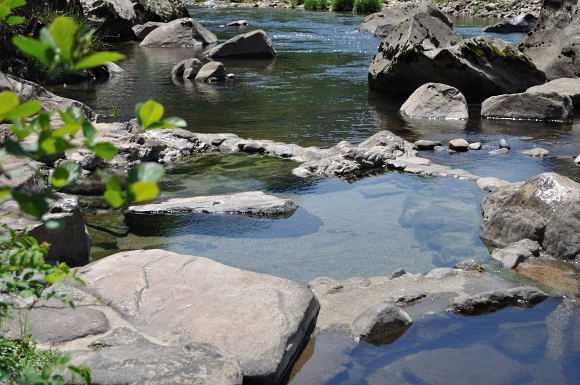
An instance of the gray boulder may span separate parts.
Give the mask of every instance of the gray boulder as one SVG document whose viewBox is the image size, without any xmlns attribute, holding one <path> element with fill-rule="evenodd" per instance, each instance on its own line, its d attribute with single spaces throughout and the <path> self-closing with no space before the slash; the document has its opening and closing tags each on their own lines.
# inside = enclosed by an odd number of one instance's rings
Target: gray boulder
<svg viewBox="0 0 580 385">
<path fill-rule="evenodd" d="M 555 93 L 546 94 L 540 93 L 529 93 L 524 93 L 510 94 L 493 96 L 487 99 L 482 103 L 481 112 L 482 117 L 490 119 L 538 120 L 551 121 L 567 121 L 572 120 L 574 115 L 572 102 L 569 96 Z"/>
<path fill-rule="evenodd" d="M 131 0 L 134 4 L 134 8 L 140 20 L 148 21 L 149 20 L 154 21 L 167 22 L 181 18 L 190 17 L 190 14 L 184 1 L 178 0 L 149 0 L 145 1 L 141 0 Z"/>
<path fill-rule="evenodd" d="M 541 94 L 550 93 L 555 93 L 568 96 L 571 98 L 573 105 L 580 109 L 580 78 L 562 78 L 553 80 L 541 85 L 530 87 L 525 93 L 537 93 Z"/>
<path fill-rule="evenodd" d="M 514 33 L 527 33 L 537 24 L 538 18 L 531 14 L 527 13 L 525 14 L 521 14 L 512 19 L 500 22 L 482 29 L 482 32 L 495 33 L 505 34 Z"/>
<path fill-rule="evenodd" d="M 198 22 L 191 18 L 182 18 L 165 24 L 155 29 L 144 38 L 140 45 L 147 47 L 163 47 L 167 48 L 176 47 L 189 47 L 200 46 L 217 42 L 217 36 L 206 29 Z"/>
<path fill-rule="evenodd" d="M 164 25 L 166 23 L 160 22 L 155 22 L 151 21 L 143 24 L 138 24 L 133 26 L 132 29 L 133 32 L 137 41 L 141 41 L 150 33 L 157 28 Z"/>
<path fill-rule="evenodd" d="M 529 287 L 519 287 L 507 289 L 487 292 L 468 297 L 457 301 L 451 304 L 450 311 L 464 315 L 479 315 L 494 312 L 509 306 L 526 307 L 532 307 L 548 298 L 548 294 L 536 289 Z"/>
<path fill-rule="evenodd" d="M 131 40 L 133 36 L 132 26 L 137 23 L 138 17 L 131 0 L 80 0 L 84 16 L 88 21 L 91 26 L 98 29 L 101 34 L 109 39 L 120 40 Z"/>
<path fill-rule="evenodd" d="M 448 119 L 455 120 L 468 118 L 468 112 L 467 103 L 462 93 L 457 89 L 453 87 L 438 83 L 426 83 L 415 90 L 404 103 L 400 109 L 402 114 L 411 118 L 422 119 Z"/>
<path fill-rule="evenodd" d="M 580 254 L 580 185 L 568 178 L 555 173 L 543 173 L 532 178 L 523 184 L 513 184 L 509 186 L 498 188 L 484 198 L 482 205 L 483 217 L 481 238 L 493 245 L 502 246 L 524 239 L 529 239 L 539 242 L 544 250 L 556 258 L 567 259 L 576 259 Z"/>
<path fill-rule="evenodd" d="M 193 58 L 191 59 L 186 59 L 179 62 L 172 68 L 171 74 L 172 78 L 185 78 L 185 72 L 187 71 L 187 79 L 193 79 L 197 74 L 204 64 L 198 59 Z"/>
<path fill-rule="evenodd" d="M 580 76 L 580 2 L 576 0 L 551 0 L 543 2 L 538 22 L 532 31 L 525 36 L 519 48 L 535 63 L 537 67 L 546 73 L 548 80 L 566 77 L 571 78 Z"/>
<path fill-rule="evenodd" d="M 273 44 L 269 36 L 262 30 L 256 30 L 251 32 L 235 36 L 227 41 L 212 48 L 205 53 L 206 57 L 217 58 L 226 58 L 230 57 L 251 59 L 256 58 L 274 58 L 277 54 Z"/>
<path fill-rule="evenodd" d="M 492 258 L 500 262 L 505 268 L 512 269 L 532 256 L 539 256 L 540 246 L 538 242 L 527 239 L 525 239 L 510 244 L 504 248 L 495 249 L 492 253 Z"/>
<path fill-rule="evenodd" d="M 453 139 L 449 141 L 448 145 L 450 149 L 455 151 L 462 152 L 468 151 L 469 145 L 469 144 L 466 139 L 458 138 L 457 139 Z"/>
<path fill-rule="evenodd" d="M 477 179 L 476 183 L 479 188 L 487 192 L 491 192 L 499 188 L 512 186 L 512 183 L 499 178 L 493 177 L 482 177 Z"/>
<path fill-rule="evenodd" d="M 446 25 L 438 19 L 419 14 L 400 24 L 381 44 L 369 68 L 368 75 L 369 86 L 373 89 L 387 93 L 402 94 L 410 94 L 421 85 L 428 82 L 437 82 L 457 88 L 466 98 L 468 102 L 478 102 L 490 96 L 507 93 L 522 92 L 534 85 L 545 83 L 545 74 L 536 68 L 532 62 L 513 45 L 502 40 L 488 36 L 481 36 L 464 40 Z"/>
<path fill-rule="evenodd" d="M 293 364 L 314 327 L 319 308 L 318 302 L 307 288 L 288 280 L 229 267 L 206 258 L 178 254 L 162 250 L 139 250 L 115 254 L 81 268 L 79 276 L 86 281 L 86 286 L 79 288 L 99 298 L 128 322 L 141 334 L 154 341 L 162 341 L 167 346 L 182 346 L 193 341 L 214 345 L 226 357 L 237 360 L 241 368 L 245 381 L 257 384 L 268 384 L 279 383 Z M 103 367 L 113 368 L 126 365 L 121 351 L 111 351 L 112 359 Z M 142 351 L 143 356 L 154 360 L 154 355 Z M 131 370 L 127 366 L 122 372 L 127 373 Z"/>
<path fill-rule="evenodd" d="M 432 150 L 437 146 L 442 146 L 442 142 L 440 141 L 419 140 L 414 142 L 415 145 L 418 149 L 423 151 L 428 150 Z"/>
<path fill-rule="evenodd" d="M 428 16 L 437 18 L 450 27 L 454 26 L 445 15 L 436 6 L 428 2 L 411 2 L 407 3 L 400 3 L 376 13 L 368 15 L 358 27 L 359 30 L 369 32 L 379 37 L 387 37 L 391 31 L 401 23 L 418 14 L 424 14 Z"/>
<path fill-rule="evenodd" d="M 299 206 L 293 201 L 266 194 L 260 191 L 253 191 L 251 192 L 246 192 L 209 196 L 201 196 L 189 198 L 176 198 L 149 204 L 130 206 L 127 211 L 127 215 L 132 216 L 140 216 L 177 214 L 194 213 L 217 214 L 227 214 L 244 215 L 256 217 L 290 217 Z"/>
<path fill-rule="evenodd" d="M 376 345 L 388 344 L 393 342 L 401 336 L 412 325 L 412 319 L 405 311 L 392 304 L 379 304 L 370 308 L 358 316 L 354 321 L 352 327 L 352 333 L 362 341 Z"/>
<path fill-rule="evenodd" d="M 224 81 L 226 76 L 226 72 L 223 63 L 215 61 L 213 61 L 205 64 L 200 68 L 195 78 L 196 81 L 207 81 L 212 78 L 216 78 L 220 81 Z"/>
</svg>

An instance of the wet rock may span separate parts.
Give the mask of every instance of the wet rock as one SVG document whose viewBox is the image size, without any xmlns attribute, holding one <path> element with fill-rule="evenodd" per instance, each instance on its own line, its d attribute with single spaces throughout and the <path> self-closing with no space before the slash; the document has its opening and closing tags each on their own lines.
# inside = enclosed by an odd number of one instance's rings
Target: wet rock
<svg viewBox="0 0 580 385">
<path fill-rule="evenodd" d="M 418 150 L 422 150 L 423 151 L 428 150 L 432 150 L 437 146 L 442 146 L 442 142 L 438 141 L 420 140 L 419 140 L 414 143 Z"/>
<path fill-rule="evenodd" d="M 174 198 L 167 200 L 154 203 L 140 205 L 130 206 L 127 211 L 127 215 L 132 216 L 166 215 L 173 214 L 199 213 L 212 214 L 228 214 L 245 215 L 257 217 L 289 217 L 295 212 L 298 206 L 295 202 L 288 200 L 265 194 L 260 191 L 247 192 L 209 196 L 201 196 L 189 198 Z M 140 221 L 143 219 L 136 219 Z"/>
<path fill-rule="evenodd" d="M 58 109 L 65 110 L 72 107 L 77 107 L 84 111 L 87 118 L 92 120 L 96 117 L 94 113 L 89 107 L 82 103 L 75 100 L 64 98 L 56 95 L 50 92 L 43 87 L 33 82 L 18 78 L 17 77 L 0 72 L 0 91 L 11 91 L 17 94 L 21 102 L 32 100 L 38 100 L 46 110 L 53 111 Z"/>
<path fill-rule="evenodd" d="M 139 333 L 155 340 L 162 341 L 168 346 L 181 346 L 189 341 L 211 344 L 219 349 L 224 356 L 238 361 L 245 381 L 258 384 L 268 384 L 281 382 L 281 376 L 289 370 L 313 328 L 320 305 L 308 289 L 296 283 L 280 278 L 229 267 L 205 258 L 178 254 L 162 250 L 139 250 L 115 254 L 81 268 L 80 277 L 86 281 L 86 286 L 81 289 L 101 299 L 134 326 Z M 125 365 L 120 352 L 110 365 Z"/>
<path fill-rule="evenodd" d="M 137 41 L 141 41 L 150 33 L 157 28 L 165 24 L 166 23 L 160 22 L 158 22 L 150 21 L 143 24 L 138 24 L 133 26 L 132 29 Z"/>
<path fill-rule="evenodd" d="M 191 47 L 209 44 L 217 42 L 216 35 L 204 28 L 200 23 L 193 19 L 189 18 L 184 18 L 175 20 L 158 27 L 146 36 L 140 44 L 140 46 L 149 47 Z"/>
<path fill-rule="evenodd" d="M 477 271 L 482 272 L 486 269 L 485 268 L 482 264 L 472 259 L 468 259 L 460 262 L 455 265 L 454 268 L 457 269 L 464 271 Z"/>
<path fill-rule="evenodd" d="M 539 255 L 540 244 L 535 241 L 525 239 L 511 244 L 503 248 L 495 249 L 492 254 L 492 258 L 500 262 L 505 268 L 512 269 L 530 257 L 537 256 Z"/>
<path fill-rule="evenodd" d="M 500 139 L 499 143 L 499 147 L 502 148 L 506 148 L 506 149 L 510 150 L 511 148 L 508 142 L 504 139 Z"/>
<path fill-rule="evenodd" d="M 569 96 L 571 99 L 573 104 L 576 108 L 580 109 L 580 78 L 562 78 L 553 80 L 541 85 L 530 87 L 525 93 L 540 93 L 538 94 L 555 93 L 562 95 Z"/>
<path fill-rule="evenodd" d="M 469 143 L 468 148 L 470 150 L 480 150 L 482 147 L 482 143 L 480 142 Z"/>
<path fill-rule="evenodd" d="M 224 65 L 220 62 L 213 61 L 205 64 L 199 69 L 199 71 L 195 77 L 195 81 L 208 81 L 209 79 L 214 77 L 218 79 L 218 81 L 224 81 L 226 74 Z"/>
<path fill-rule="evenodd" d="M 574 159 L 574 163 L 580 166 L 580 154 Z"/>
<path fill-rule="evenodd" d="M 173 67 L 171 72 L 171 76 L 175 78 L 181 78 L 194 79 L 197 74 L 204 64 L 198 59 L 193 58 L 191 59 L 186 59 L 179 62 Z M 189 70 L 186 77 L 184 76 L 186 70 Z"/>
<path fill-rule="evenodd" d="M 402 269 L 398 269 L 392 272 L 390 276 L 390 279 L 395 279 L 400 277 L 406 274 L 407 273 L 406 270 L 401 268 Z"/>
<path fill-rule="evenodd" d="M 418 14 L 423 14 L 430 17 L 435 17 L 450 27 L 454 26 L 446 15 L 439 10 L 435 5 L 427 2 L 400 3 L 376 13 L 368 15 L 358 27 L 359 30 L 369 32 L 379 37 L 387 37 L 391 31 L 401 23 Z"/>
<path fill-rule="evenodd" d="M 50 202 L 49 212 L 43 216 L 42 221 L 21 213 L 16 202 L 12 200 L 4 201 L 0 204 L 0 223 L 8 224 L 13 230 L 20 231 L 28 227 L 28 234 L 36 239 L 41 243 L 46 242 L 51 245 L 45 259 L 50 263 L 65 262 L 70 266 L 80 266 L 88 263 L 91 240 L 86 229 L 77 197 L 64 194 L 58 194 L 59 200 Z M 52 228 L 45 223 L 50 220 L 60 225 L 56 228 Z"/>
<path fill-rule="evenodd" d="M 227 24 L 227 26 L 232 27 L 237 27 L 248 26 L 249 24 L 247 20 L 243 20 L 243 19 L 241 20 L 233 21 Z"/>
<path fill-rule="evenodd" d="M 178 346 L 165 346 L 153 343 L 142 337 L 131 343 L 112 346 L 106 344 L 98 345 L 104 347 L 94 351 L 79 351 L 73 352 L 70 364 L 77 366 L 86 366 L 91 368 L 92 382 L 96 384 L 168 384 L 183 385 L 195 383 L 201 385 L 241 385 L 243 377 L 239 366 L 234 359 L 225 357 L 216 347 L 206 343 L 193 342 Z"/>
<path fill-rule="evenodd" d="M 526 307 L 532 307 L 548 298 L 548 294 L 536 289 L 529 287 L 518 287 L 502 290 L 488 292 L 466 298 L 452 304 L 450 311 L 464 315 L 475 315 L 491 313 L 509 306 Z"/>
<path fill-rule="evenodd" d="M 555 257 L 565 259 L 575 259 L 580 253 L 580 195 L 580 185 L 568 178 L 555 173 L 543 173 L 530 179 L 522 185 L 515 185 L 499 188 L 485 197 L 482 203 L 483 220 L 481 238 L 490 243 L 497 246 L 504 246 L 523 239 L 529 239 L 539 242 L 544 250 Z"/>
<path fill-rule="evenodd" d="M 546 73 L 548 80 L 560 78 L 572 78 L 580 76 L 580 46 L 578 42 L 580 35 L 580 10 L 580 6 L 577 0 L 555 0 L 553 1 L 544 1 L 540 12 L 539 21 L 530 33 L 525 36 L 520 45 L 520 49 L 533 60 L 537 67 Z"/>
<path fill-rule="evenodd" d="M 532 14 L 526 13 L 528 14 L 521 14 L 512 19 L 500 22 L 482 29 L 482 32 L 495 33 L 505 34 L 514 33 L 527 33 L 537 24 L 538 18 Z"/>
<path fill-rule="evenodd" d="M 482 177 L 478 178 L 476 182 L 479 188 L 485 191 L 490 192 L 503 187 L 508 187 L 513 184 L 500 178 L 492 177 Z"/>
<path fill-rule="evenodd" d="M 531 93 L 519 93 L 493 96 L 485 100 L 482 104 L 481 114 L 483 118 L 496 119 L 533 120 L 560 121 L 567 121 L 573 119 L 573 107 L 572 102 L 569 96 L 553 93 L 549 94 Z"/>
<path fill-rule="evenodd" d="M 450 149 L 455 150 L 453 151 L 463 152 L 467 151 L 469 147 L 469 143 L 464 139 L 458 138 L 459 139 L 454 139 L 450 140 L 448 144 Z"/>
<path fill-rule="evenodd" d="M 426 83 L 413 92 L 401 107 L 400 112 L 408 117 L 418 119 L 447 119 L 451 120 L 464 119 L 468 119 L 467 103 L 462 93 L 455 88 L 444 84 L 436 83 Z"/>
<path fill-rule="evenodd" d="M 354 320 L 352 328 L 353 335 L 358 336 L 362 341 L 376 345 L 388 344 L 393 342 L 399 338 L 412 324 L 412 319 L 405 311 L 394 305 L 390 304 L 379 304 L 370 308 L 361 314 Z"/>
<path fill-rule="evenodd" d="M 519 52 L 515 46 L 502 40 L 488 36 L 481 36 L 464 40 L 440 20 L 432 17 L 417 15 L 402 23 L 383 41 L 369 68 L 368 79 L 370 88 L 387 93 L 409 94 L 426 82 L 437 82 L 457 88 L 466 98 L 468 102 L 478 102 L 494 95 L 518 92 L 522 92 L 534 85 L 545 83 L 545 74 L 537 69 L 527 57 Z"/>
<path fill-rule="evenodd" d="M 550 155 L 550 151 L 547 150 L 539 147 L 535 147 L 535 148 L 528 150 L 523 151 L 522 153 L 533 157 L 545 157 L 549 155 Z"/>
<path fill-rule="evenodd" d="M 386 165 L 388 168 L 396 170 L 403 170 L 405 169 L 407 165 L 404 161 L 398 160 L 387 160 Z"/>
<path fill-rule="evenodd" d="M 109 39 L 122 40 L 130 40 L 133 36 L 132 27 L 137 20 L 137 16 L 131 0 L 80 0 L 84 16 L 88 21 L 91 26 L 97 28 L 103 36 L 109 37 Z"/>
<path fill-rule="evenodd" d="M 493 150 L 488 152 L 488 154 L 495 155 L 501 155 L 509 153 L 510 150 L 507 148 L 501 148 L 499 149 Z"/>
<path fill-rule="evenodd" d="M 218 45 L 207 51 L 204 55 L 213 58 L 245 58 L 249 59 L 260 58 L 272 58 L 276 57 L 277 53 L 269 36 L 262 30 L 256 30 L 251 32 L 236 36 L 223 43 Z"/>
</svg>

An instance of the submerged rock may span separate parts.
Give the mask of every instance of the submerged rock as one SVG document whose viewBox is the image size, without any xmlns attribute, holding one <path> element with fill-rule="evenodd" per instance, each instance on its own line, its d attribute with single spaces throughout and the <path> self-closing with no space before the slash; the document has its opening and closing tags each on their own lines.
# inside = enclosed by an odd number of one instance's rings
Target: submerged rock
<svg viewBox="0 0 580 385">
<path fill-rule="evenodd" d="M 450 27 L 454 26 L 446 15 L 439 10 L 434 4 L 427 2 L 410 2 L 408 3 L 400 3 L 393 6 L 367 16 L 365 18 L 358 28 L 360 31 L 364 31 L 372 33 L 376 36 L 381 37 L 387 37 L 391 31 L 401 23 L 418 14 L 424 14 L 424 15 L 437 18 Z"/>
<path fill-rule="evenodd" d="M 526 93 L 509 94 L 493 96 L 487 99 L 482 103 L 481 116 L 490 119 L 538 120 L 553 121 L 565 121 L 572 120 L 574 115 L 572 102 L 569 96 L 552 93 L 548 94 Z"/>
<path fill-rule="evenodd" d="M 539 147 L 535 147 L 535 148 L 523 151 L 522 153 L 533 157 L 545 157 L 549 155 L 550 155 L 550 151 L 547 150 Z"/>
<path fill-rule="evenodd" d="M 271 39 L 263 30 L 257 30 L 236 36 L 223 43 L 216 46 L 205 52 L 205 56 L 213 58 L 245 58 L 249 59 L 258 58 L 274 58 L 277 54 Z"/>
<path fill-rule="evenodd" d="M 560 78 L 572 78 L 580 76 L 580 5 L 577 0 L 551 0 L 543 2 L 538 22 L 532 31 L 525 36 L 520 45 L 520 49 L 531 58 L 538 68 L 545 72 L 548 80 Z"/>
<path fill-rule="evenodd" d="M 548 298 L 548 294 L 536 289 L 529 287 L 519 287 L 488 292 L 466 298 L 452 304 L 450 308 L 451 311 L 465 315 L 476 315 L 494 312 L 509 306 L 526 307 L 532 307 Z"/>
<path fill-rule="evenodd" d="M 266 194 L 260 191 L 253 191 L 251 192 L 246 192 L 209 196 L 201 196 L 189 198 L 175 198 L 163 201 L 147 204 L 131 206 L 127 209 L 127 215 L 132 216 L 155 215 L 182 214 L 191 213 L 218 214 L 233 214 L 246 215 L 256 217 L 290 217 L 299 206 L 293 201 Z"/>
<path fill-rule="evenodd" d="M 217 36 L 206 29 L 198 22 L 191 18 L 182 18 L 165 24 L 155 29 L 146 36 L 140 44 L 140 46 L 151 47 L 189 47 L 200 46 L 217 42 Z"/>
<path fill-rule="evenodd" d="M 368 81 L 371 88 L 388 93 L 409 94 L 424 83 L 431 82 L 441 83 L 457 88 L 466 98 L 468 102 L 477 102 L 494 95 L 518 92 L 522 92 L 534 85 L 545 83 L 545 74 L 536 68 L 532 62 L 513 45 L 497 38 L 482 36 L 463 40 L 459 35 L 438 19 L 422 15 L 417 15 L 399 25 L 381 44 L 369 68 Z"/>
<path fill-rule="evenodd" d="M 203 64 L 200 60 L 195 58 L 187 59 L 178 62 L 172 69 L 171 74 L 172 78 L 180 78 L 193 79 L 197 74 L 201 68 L 202 68 Z"/>
<path fill-rule="evenodd" d="M 230 27 L 237 27 L 248 26 L 249 24 L 247 20 L 241 19 L 242 20 L 233 21 L 228 23 L 227 26 Z"/>
<path fill-rule="evenodd" d="M 352 327 L 352 331 L 354 335 L 359 337 L 361 341 L 377 345 L 389 344 L 398 339 L 412 324 L 412 319 L 405 311 L 392 304 L 379 304 L 368 309 L 357 317 L 353 322 Z"/>
<path fill-rule="evenodd" d="M 521 14 L 512 19 L 500 22 L 482 29 L 482 32 L 495 33 L 505 34 L 514 33 L 528 33 L 536 24 L 539 18 L 529 13 Z"/>
<path fill-rule="evenodd" d="M 453 87 L 438 83 L 426 83 L 413 92 L 405 102 L 400 109 L 401 113 L 411 118 L 422 119 L 448 119 L 455 120 L 468 118 L 468 112 L 467 103 L 464 96 L 460 91 Z"/>
</svg>

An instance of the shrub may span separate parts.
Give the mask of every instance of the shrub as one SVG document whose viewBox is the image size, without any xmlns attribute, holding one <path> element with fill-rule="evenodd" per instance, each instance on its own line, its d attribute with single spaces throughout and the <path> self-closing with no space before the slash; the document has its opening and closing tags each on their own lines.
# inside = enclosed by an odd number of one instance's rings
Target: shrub
<svg viewBox="0 0 580 385">
<path fill-rule="evenodd" d="M 332 10 L 335 11 L 352 11 L 353 9 L 354 4 L 354 0 L 332 0 Z"/>
<path fill-rule="evenodd" d="M 354 0 L 353 12 L 367 14 L 377 12 L 381 10 L 382 4 L 381 0 Z"/>
<path fill-rule="evenodd" d="M 327 0 L 304 0 L 304 9 L 307 10 L 325 10 L 328 8 L 328 4 Z"/>
</svg>

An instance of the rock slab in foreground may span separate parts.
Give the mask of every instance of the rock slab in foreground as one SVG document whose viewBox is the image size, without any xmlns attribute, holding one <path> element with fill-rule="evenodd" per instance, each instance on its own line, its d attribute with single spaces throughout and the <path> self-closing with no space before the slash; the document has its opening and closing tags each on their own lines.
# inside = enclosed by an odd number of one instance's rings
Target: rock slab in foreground
<svg viewBox="0 0 580 385">
<path fill-rule="evenodd" d="M 295 212 L 298 206 L 293 200 L 285 199 L 266 194 L 260 191 L 247 192 L 208 196 L 202 196 L 187 198 L 175 198 L 155 203 L 141 205 L 129 206 L 127 213 L 129 215 L 159 215 L 192 213 L 215 214 L 236 214 L 260 217 L 289 217 Z"/>
<path fill-rule="evenodd" d="M 553 121 L 568 121 L 573 119 L 574 115 L 572 102 L 569 96 L 555 93 L 543 94 L 545 93 L 529 93 L 524 93 L 510 94 L 493 96 L 487 99 L 482 103 L 481 114 L 482 118 L 495 119 L 532 120 Z"/>
<path fill-rule="evenodd" d="M 225 356 L 235 358 L 239 363 L 246 381 L 258 384 L 268 384 L 277 383 L 291 367 L 302 347 L 308 339 L 317 317 L 319 305 L 310 290 L 289 280 L 229 267 L 206 258 L 178 254 L 162 250 L 141 250 L 115 254 L 81 268 L 80 277 L 88 283 L 82 290 L 102 299 L 142 334 L 168 345 L 181 346 L 192 341 L 208 343 L 218 348 Z"/>
<path fill-rule="evenodd" d="M 530 93 L 556 93 L 562 95 L 566 95 L 570 97 L 574 106 L 580 110 L 580 78 L 561 78 L 553 80 L 541 85 L 531 87 L 525 92 Z"/>
<path fill-rule="evenodd" d="M 411 118 L 422 119 L 448 119 L 455 120 L 468 118 L 468 111 L 466 99 L 460 91 L 454 87 L 449 86 L 445 84 L 431 82 L 423 85 L 413 92 L 405 102 L 400 109 L 401 113 Z"/>
<path fill-rule="evenodd" d="M 481 204 L 483 215 L 481 238 L 497 246 L 504 246 L 523 239 L 529 239 L 539 242 L 544 250 L 556 258 L 565 259 L 577 259 L 580 255 L 580 184 L 568 178 L 555 173 L 544 173 L 531 178 L 523 184 L 514 184 L 503 187 L 499 187 L 485 197 Z"/>
<path fill-rule="evenodd" d="M 258 58 L 274 58 L 277 54 L 272 41 L 265 31 L 261 30 L 256 30 L 251 32 L 235 36 L 227 41 L 212 48 L 205 53 L 205 56 L 215 58 L 245 58 L 249 59 Z"/>
</svg>

